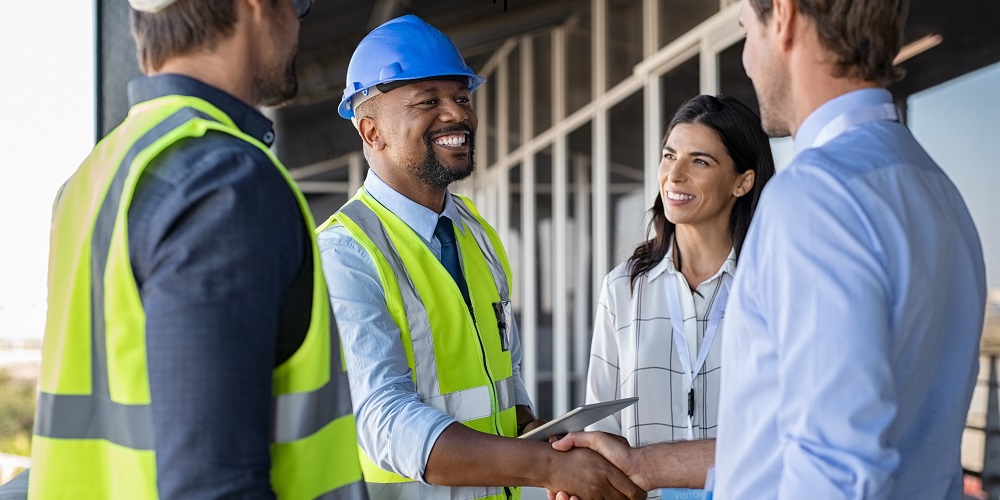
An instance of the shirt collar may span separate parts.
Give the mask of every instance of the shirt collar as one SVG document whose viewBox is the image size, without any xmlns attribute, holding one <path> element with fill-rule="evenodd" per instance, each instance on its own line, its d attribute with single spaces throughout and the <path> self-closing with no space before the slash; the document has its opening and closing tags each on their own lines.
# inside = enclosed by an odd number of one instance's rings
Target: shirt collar
<svg viewBox="0 0 1000 500">
<path fill-rule="evenodd" d="M 370 168 L 364 183 L 365 190 L 382 205 L 396 215 L 428 243 L 432 239 L 439 217 L 447 217 L 453 221 L 460 231 L 464 234 L 465 229 L 458 208 L 449 192 L 446 192 L 444 209 L 440 215 L 401 194 L 386 183 Z"/>
<path fill-rule="evenodd" d="M 273 123 L 256 109 L 235 97 L 219 89 L 192 78 L 177 74 L 163 74 L 149 77 L 142 77 L 132 80 L 128 85 L 128 95 L 131 106 L 157 98 L 172 95 L 183 95 L 202 99 L 212 104 L 228 116 L 241 131 L 257 139 L 268 147 L 273 144 L 275 137 Z"/>
<path fill-rule="evenodd" d="M 676 268 L 674 262 L 673 253 L 674 245 L 670 244 L 663 259 L 647 273 L 647 281 L 651 282 L 665 272 L 676 275 L 681 273 Z M 724 273 L 734 276 L 736 266 L 735 249 L 731 249 L 729 254 L 719 271 L 708 280 L 710 282 L 718 278 Z"/>
<path fill-rule="evenodd" d="M 811 148 L 816 139 L 825 126 L 843 114 L 857 108 L 888 103 L 892 103 L 892 94 L 884 88 L 868 88 L 849 92 L 828 101 L 816 109 L 803 121 L 794 138 L 794 155 Z"/>
</svg>

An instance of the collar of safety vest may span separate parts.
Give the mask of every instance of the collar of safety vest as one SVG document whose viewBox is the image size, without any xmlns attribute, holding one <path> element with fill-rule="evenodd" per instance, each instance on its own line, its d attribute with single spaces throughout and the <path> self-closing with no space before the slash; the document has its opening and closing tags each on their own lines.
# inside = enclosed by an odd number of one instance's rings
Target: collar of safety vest
<svg viewBox="0 0 1000 500">
<path fill-rule="evenodd" d="M 175 74 L 163 74 L 149 77 L 142 77 L 132 80 L 128 86 L 129 105 L 133 106 L 142 102 L 169 95 L 179 95 L 200 98 L 210 103 L 229 116 L 240 130 L 258 140 L 268 147 L 273 144 L 275 137 L 273 123 L 256 109 L 233 96 L 219 89 L 192 78 Z"/>
</svg>

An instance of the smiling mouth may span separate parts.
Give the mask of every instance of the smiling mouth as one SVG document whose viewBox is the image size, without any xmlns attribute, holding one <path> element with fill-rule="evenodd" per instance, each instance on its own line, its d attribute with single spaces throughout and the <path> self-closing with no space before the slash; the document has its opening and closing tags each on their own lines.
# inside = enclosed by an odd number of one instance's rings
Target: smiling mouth
<svg viewBox="0 0 1000 500">
<path fill-rule="evenodd" d="M 693 195 L 678 193 L 668 191 L 666 195 L 667 198 L 674 201 L 689 201 L 694 199 L 696 197 Z"/>
<path fill-rule="evenodd" d="M 463 133 L 453 133 L 434 138 L 433 143 L 440 146 L 449 147 L 461 147 L 465 145 L 467 141 L 467 134 Z"/>
</svg>

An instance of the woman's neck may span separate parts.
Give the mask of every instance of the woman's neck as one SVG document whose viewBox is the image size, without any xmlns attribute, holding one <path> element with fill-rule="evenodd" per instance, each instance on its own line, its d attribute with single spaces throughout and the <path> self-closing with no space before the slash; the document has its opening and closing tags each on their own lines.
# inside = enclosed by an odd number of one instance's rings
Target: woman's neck
<svg viewBox="0 0 1000 500">
<path fill-rule="evenodd" d="M 733 246 L 732 238 L 728 226 L 719 228 L 696 227 L 688 225 L 678 225 L 675 229 L 675 252 L 674 261 L 685 278 L 693 291 L 698 285 L 716 274 L 726 261 Z"/>
</svg>

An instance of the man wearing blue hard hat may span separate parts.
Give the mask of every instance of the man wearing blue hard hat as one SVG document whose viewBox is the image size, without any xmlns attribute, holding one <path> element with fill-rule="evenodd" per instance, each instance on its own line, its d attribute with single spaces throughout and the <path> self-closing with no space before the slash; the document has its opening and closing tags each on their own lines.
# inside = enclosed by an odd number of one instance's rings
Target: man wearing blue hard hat
<svg viewBox="0 0 1000 500">
<path fill-rule="evenodd" d="M 365 498 L 347 381 L 313 229 L 315 224 L 301 192 L 269 148 L 274 138 L 272 123 L 256 109 L 289 101 L 298 92 L 294 64 L 301 18 L 310 9 L 311 0 L 130 0 L 132 29 L 143 76 L 129 83 L 129 116 L 100 142 L 59 192 L 52 217 L 47 314 L 28 494 L 32 499 Z"/>
<path fill-rule="evenodd" d="M 449 185 L 472 174 L 477 120 L 469 94 L 485 81 L 468 67 L 454 43 L 442 32 L 414 16 L 402 16 L 375 29 L 360 43 L 351 60 L 339 115 L 352 120 L 359 133 L 370 168 L 363 189 L 318 229 L 324 271 L 331 280 L 330 294 L 344 344 L 358 430 L 362 467 L 371 497 L 379 499 L 414 498 L 519 498 L 519 486 L 537 486 L 590 498 L 644 498 L 645 493 L 616 468 L 589 449 L 560 454 L 544 442 L 511 439 L 541 423 L 535 417 L 520 375 L 521 348 L 509 300 L 512 281 L 506 254 L 498 236 L 469 199 L 449 192 Z"/>
</svg>

